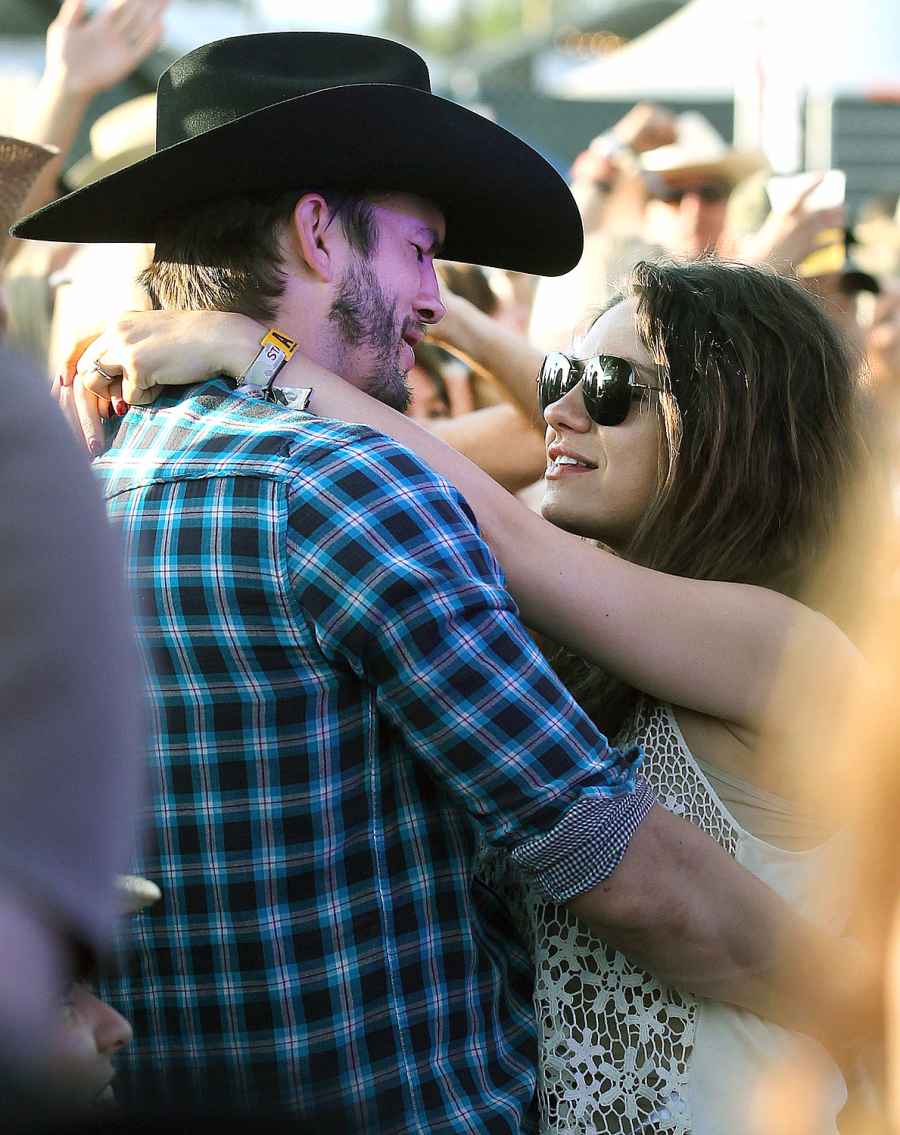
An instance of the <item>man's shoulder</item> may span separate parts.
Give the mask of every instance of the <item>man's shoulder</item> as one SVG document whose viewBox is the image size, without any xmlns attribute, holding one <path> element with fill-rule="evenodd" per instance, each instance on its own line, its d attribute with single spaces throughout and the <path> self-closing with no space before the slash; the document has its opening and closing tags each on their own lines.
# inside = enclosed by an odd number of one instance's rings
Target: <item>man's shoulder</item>
<svg viewBox="0 0 900 1135">
<path fill-rule="evenodd" d="M 373 481 L 390 493 L 399 482 L 409 491 L 428 486 L 456 496 L 456 490 L 414 452 L 387 435 L 367 425 L 291 411 L 273 407 L 274 414 L 266 431 L 283 439 L 285 446 L 284 454 L 294 475 L 299 477 L 312 472 L 319 478 L 336 477 L 344 481 L 352 470 L 366 470 Z"/>
<path fill-rule="evenodd" d="M 434 513 L 437 519 L 448 520 L 450 512 L 467 527 L 475 527 L 474 517 L 458 490 L 411 450 L 389 436 L 369 427 L 327 419 L 312 419 L 308 435 L 298 439 L 291 455 L 298 487 L 305 483 L 314 483 L 319 492 L 328 484 L 336 499 L 363 501 L 402 510 L 423 510 Z M 315 462 L 308 460 L 313 451 L 316 455 Z"/>
<path fill-rule="evenodd" d="M 112 447 L 96 466 L 106 483 L 107 495 L 153 481 L 212 477 L 255 476 L 286 482 L 298 491 L 331 482 L 337 494 L 358 497 L 364 494 L 415 496 L 422 493 L 461 501 L 456 491 L 417 456 L 391 438 L 365 425 L 299 412 L 233 388 L 227 379 L 214 379 L 191 388 L 182 396 L 170 395 L 149 408 L 132 408 Z"/>
<path fill-rule="evenodd" d="M 168 394 L 149 407 L 133 407 L 118 432 L 113 445 L 97 464 L 98 472 L 107 480 L 131 479 L 131 473 L 139 472 L 146 479 L 155 480 L 242 475 L 289 479 L 297 467 L 308 467 L 324 456 L 361 443 L 372 431 L 366 427 L 320 418 L 269 402 L 233 387 L 229 380 L 213 379 L 186 390 Z"/>
</svg>

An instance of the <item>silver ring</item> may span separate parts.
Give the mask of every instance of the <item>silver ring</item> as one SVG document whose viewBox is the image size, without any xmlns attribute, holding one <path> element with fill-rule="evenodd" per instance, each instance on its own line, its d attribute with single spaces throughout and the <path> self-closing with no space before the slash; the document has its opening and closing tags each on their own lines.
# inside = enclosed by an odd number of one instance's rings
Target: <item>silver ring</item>
<svg viewBox="0 0 900 1135">
<path fill-rule="evenodd" d="M 109 382 L 115 381 L 119 376 L 109 373 L 96 359 L 93 364 L 93 369 L 106 379 Z"/>
</svg>

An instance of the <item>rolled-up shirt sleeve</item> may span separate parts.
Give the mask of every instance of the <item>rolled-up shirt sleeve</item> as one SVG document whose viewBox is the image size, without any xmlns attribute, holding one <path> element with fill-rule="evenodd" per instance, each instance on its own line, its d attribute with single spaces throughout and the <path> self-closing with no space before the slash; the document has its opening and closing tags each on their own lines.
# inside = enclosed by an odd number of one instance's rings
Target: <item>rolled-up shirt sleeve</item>
<svg viewBox="0 0 900 1135">
<path fill-rule="evenodd" d="M 480 825 L 487 843 L 507 850 L 549 896 L 562 902 L 595 886 L 614 870 L 655 798 L 639 774 L 640 750 L 622 752 L 610 746 L 563 687 L 521 623 L 498 564 L 478 533 L 474 518 L 457 492 L 407 451 L 378 434 L 362 430 L 353 441 L 299 473 L 291 487 L 288 550 L 292 586 L 325 654 L 342 661 L 375 690 L 379 713 L 401 732 L 410 752 L 427 765 L 435 778 Z"/>
</svg>

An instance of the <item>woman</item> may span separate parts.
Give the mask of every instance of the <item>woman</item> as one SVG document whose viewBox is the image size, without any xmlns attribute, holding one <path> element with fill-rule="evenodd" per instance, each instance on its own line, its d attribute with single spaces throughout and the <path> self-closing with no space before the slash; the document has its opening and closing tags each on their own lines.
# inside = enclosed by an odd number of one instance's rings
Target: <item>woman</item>
<svg viewBox="0 0 900 1135">
<path fill-rule="evenodd" d="M 796 688 L 774 680 L 783 665 L 814 675 L 823 722 L 836 711 L 838 695 L 861 672 L 858 654 L 834 624 L 797 600 L 838 524 L 844 489 L 857 461 L 853 371 L 835 330 L 807 293 L 790 281 L 758 270 L 708 261 L 684 266 L 638 265 L 624 294 L 588 329 L 575 360 L 550 355 L 541 368 L 539 396 L 547 426 L 546 521 L 528 511 L 474 466 L 411 422 L 307 362 L 289 362 L 278 381 L 313 387 L 312 412 L 369 423 L 412 448 L 463 492 L 500 561 L 528 626 L 566 648 L 557 664 L 585 706 L 618 743 L 640 742 L 646 750 L 646 772 L 663 802 L 699 825 L 765 881 L 834 931 L 845 927 L 848 903 L 839 887 L 824 897 L 815 884 L 822 874 L 834 881 L 847 855 L 842 841 L 804 800 L 802 789 L 816 780 L 817 737 L 798 747 Z M 818 1045 L 752 1016 L 663 986 L 591 937 L 568 914 L 548 905 L 493 862 L 485 870 L 508 894 L 535 941 L 536 1004 L 543 1031 L 541 1110 L 547 1131 L 735 1133 L 754 1130 L 751 1097 L 770 1069 L 796 1058 L 815 1071 L 822 1108 L 812 1130 L 833 1133 L 845 1090 L 838 1068 Z M 235 314 L 159 314 L 123 319 L 89 352 L 107 371 L 122 367 L 144 387 L 159 381 L 195 382 L 217 371 L 240 374 L 257 350 L 260 326 Z M 803 714 L 803 731 L 817 719 Z"/>
</svg>

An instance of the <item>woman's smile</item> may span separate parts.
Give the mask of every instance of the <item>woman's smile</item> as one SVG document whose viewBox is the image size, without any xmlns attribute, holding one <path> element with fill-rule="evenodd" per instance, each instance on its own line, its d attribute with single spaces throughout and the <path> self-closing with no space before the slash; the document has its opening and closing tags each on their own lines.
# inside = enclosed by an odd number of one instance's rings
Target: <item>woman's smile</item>
<svg viewBox="0 0 900 1135">
<path fill-rule="evenodd" d="M 598 469 L 597 463 L 573 449 L 554 443 L 549 446 L 547 450 L 548 463 L 545 477 L 552 480 L 567 476 L 587 473 Z"/>
</svg>

